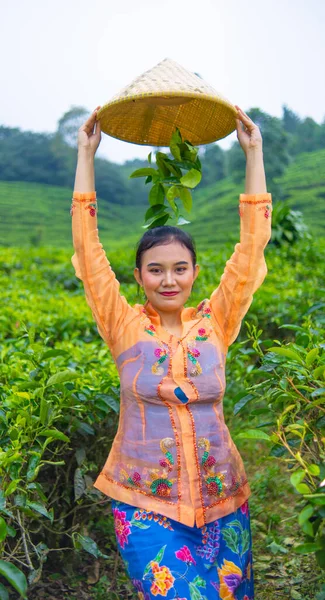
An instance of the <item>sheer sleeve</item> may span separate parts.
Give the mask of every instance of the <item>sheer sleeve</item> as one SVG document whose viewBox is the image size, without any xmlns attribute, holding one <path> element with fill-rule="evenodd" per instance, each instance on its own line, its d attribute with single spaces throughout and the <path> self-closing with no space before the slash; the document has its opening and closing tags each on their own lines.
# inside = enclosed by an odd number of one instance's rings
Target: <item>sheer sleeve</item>
<svg viewBox="0 0 325 600">
<path fill-rule="evenodd" d="M 233 254 L 227 262 L 218 287 L 212 293 L 210 299 L 210 308 L 221 332 L 226 346 L 230 345 L 236 338 L 239 332 L 242 320 L 252 303 L 253 295 L 262 283 L 267 273 L 267 267 L 264 255 L 264 250 L 271 236 L 271 222 L 272 198 L 270 192 L 261 194 L 240 194 L 239 204 L 240 224 L 240 242 L 236 244 Z"/>
<path fill-rule="evenodd" d="M 71 207 L 73 245 L 75 252 L 71 259 L 76 275 L 83 283 L 86 299 L 97 325 L 98 332 L 111 350 L 127 326 L 136 316 L 134 309 L 128 304 L 124 296 L 120 295 L 119 284 L 107 258 L 102 245 L 99 240 L 97 225 L 97 208 L 96 191 L 88 193 L 74 192 Z"/>
</svg>

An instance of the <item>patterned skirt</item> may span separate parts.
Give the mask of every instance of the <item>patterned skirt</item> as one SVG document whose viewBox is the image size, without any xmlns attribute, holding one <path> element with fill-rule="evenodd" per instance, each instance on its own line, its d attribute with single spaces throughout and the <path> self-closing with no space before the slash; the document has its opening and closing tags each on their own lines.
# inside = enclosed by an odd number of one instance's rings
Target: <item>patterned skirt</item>
<svg viewBox="0 0 325 600">
<path fill-rule="evenodd" d="M 155 512 L 142 509 L 112 499 L 112 508 L 117 544 L 129 576 L 141 600 L 148 600 L 152 598 L 160 598 L 184 600 L 252 600 L 254 596 L 250 518 L 248 501 L 231 514 L 216 520 L 200 528 L 195 525 L 190 527 Z"/>
</svg>

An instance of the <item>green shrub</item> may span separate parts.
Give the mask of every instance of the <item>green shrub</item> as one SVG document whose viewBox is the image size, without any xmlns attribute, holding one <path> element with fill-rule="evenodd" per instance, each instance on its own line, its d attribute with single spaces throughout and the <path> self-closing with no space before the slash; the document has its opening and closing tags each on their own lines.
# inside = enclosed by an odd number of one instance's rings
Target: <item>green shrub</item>
<svg viewBox="0 0 325 600">
<path fill-rule="evenodd" d="M 315 552 L 319 565 L 325 569 L 325 368 L 325 354 L 324 347 L 325 329 L 309 316 L 301 326 L 289 324 L 281 327 L 295 332 L 295 341 L 288 344 L 270 340 L 260 341 L 262 330 L 257 330 L 256 325 L 248 325 L 248 335 L 254 350 L 259 356 L 260 360 L 256 367 L 251 370 L 250 377 L 254 382 L 234 407 L 235 415 L 250 403 L 254 403 L 254 409 L 251 413 L 252 419 L 250 427 L 239 433 L 236 437 L 257 440 L 261 439 L 273 442 L 268 455 L 285 462 L 291 482 L 298 496 L 296 510 L 299 524 L 306 537 L 306 543 L 295 546 L 295 551 L 299 553 Z"/>
</svg>

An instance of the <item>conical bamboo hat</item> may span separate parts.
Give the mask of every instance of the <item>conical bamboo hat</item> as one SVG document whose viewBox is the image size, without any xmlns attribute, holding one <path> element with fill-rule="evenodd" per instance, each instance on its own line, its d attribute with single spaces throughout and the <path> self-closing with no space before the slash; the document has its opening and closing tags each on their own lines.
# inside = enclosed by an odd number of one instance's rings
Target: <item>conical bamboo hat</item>
<svg viewBox="0 0 325 600">
<path fill-rule="evenodd" d="M 195 145 L 207 144 L 225 137 L 236 129 L 235 119 L 237 112 L 234 106 L 224 97 L 197 75 L 188 71 L 176 62 L 167 58 L 139 76 L 130 84 L 124 88 L 98 111 L 97 118 L 101 123 L 102 131 L 115 138 L 137 144 L 153 146 L 169 146 L 172 134 L 177 126 L 180 130 L 183 139 L 188 141 Z"/>
</svg>

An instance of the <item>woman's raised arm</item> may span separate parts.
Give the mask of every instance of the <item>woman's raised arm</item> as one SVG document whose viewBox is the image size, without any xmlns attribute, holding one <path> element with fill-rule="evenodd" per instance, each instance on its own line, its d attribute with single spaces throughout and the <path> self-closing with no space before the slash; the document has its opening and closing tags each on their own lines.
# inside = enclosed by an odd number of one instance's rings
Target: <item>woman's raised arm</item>
<svg viewBox="0 0 325 600">
<path fill-rule="evenodd" d="M 240 194 L 239 203 L 240 225 L 240 242 L 236 244 L 234 253 L 228 261 L 218 287 L 212 294 L 210 298 L 210 306 L 221 334 L 227 347 L 235 340 L 239 332 L 242 320 L 248 310 L 253 298 L 254 293 L 262 283 L 267 273 L 267 268 L 264 255 L 264 250 L 271 236 L 271 221 L 272 199 L 271 194 L 267 192 L 263 158 L 262 139 L 259 129 L 247 115 L 236 106 L 238 111 L 237 128 L 237 134 L 239 142 L 246 156 L 246 178 L 245 193 Z"/>
<path fill-rule="evenodd" d="M 97 224 L 97 202 L 95 188 L 94 163 L 94 157 L 100 142 L 101 136 L 100 122 L 95 120 L 98 107 L 80 128 L 78 134 L 78 156 L 73 196 L 71 208 L 73 245 L 75 252 L 71 259 L 77 277 L 83 282 L 86 299 L 97 325 L 98 331 L 111 350 L 114 356 L 114 345 L 123 333 L 124 329 L 136 315 L 135 311 L 120 294 L 118 282 L 107 258 L 102 245 L 99 240 Z"/>
</svg>

